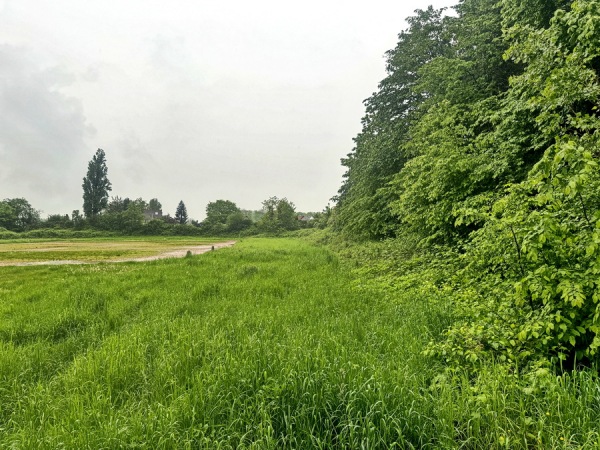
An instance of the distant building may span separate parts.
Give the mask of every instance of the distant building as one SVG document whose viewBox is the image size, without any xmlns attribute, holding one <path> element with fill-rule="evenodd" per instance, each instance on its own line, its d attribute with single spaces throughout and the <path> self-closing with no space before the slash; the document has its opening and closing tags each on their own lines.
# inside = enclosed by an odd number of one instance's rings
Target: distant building
<svg viewBox="0 0 600 450">
<path fill-rule="evenodd" d="M 163 216 L 162 210 L 157 211 L 153 211 L 147 210 L 143 212 L 144 219 L 144 223 L 146 223 L 152 220 L 162 218 Z"/>
</svg>

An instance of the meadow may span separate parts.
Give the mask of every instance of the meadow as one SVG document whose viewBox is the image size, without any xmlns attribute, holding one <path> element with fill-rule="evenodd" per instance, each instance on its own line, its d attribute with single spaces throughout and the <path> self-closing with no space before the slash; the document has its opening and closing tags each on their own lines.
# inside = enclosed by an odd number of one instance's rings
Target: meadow
<svg viewBox="0 0 600 450">
<path fill-rule="evenodd" d="M 587 371 L 557 376 L 547 372 L 524 376 L 507 372 L 500 366 L 486 365 L 476 374 L 445 371 L 442 363 L 421 353 L 429 341 L 441 332 L 453 318 L 448 304 L 418 288 L 400 291 L 373 284 L 358 276 L 352 260 L 301 239 L 246 239 L 229 248 L 197 256 L 140 263 L 20 267 L 0 267 L 0 448 L 64 448 L 75 449 L 124 448 L 252 449 L 525 448 L 600 448 L 600 385 L 595 375 Z"/>
</svg>

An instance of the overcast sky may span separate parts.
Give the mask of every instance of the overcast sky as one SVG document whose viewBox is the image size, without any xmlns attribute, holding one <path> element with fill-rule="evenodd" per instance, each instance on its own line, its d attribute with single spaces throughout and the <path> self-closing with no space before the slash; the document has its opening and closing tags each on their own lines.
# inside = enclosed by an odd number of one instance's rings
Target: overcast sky
<svg viewBox="0 0 600 450">
<path fill-rule="evenodd" d="M 191 0 L 0 0 L 0 198 L 25 197 L 43 216 L 82 209 L 82 179 L 97 148 L 105 149 L 113 196 L 148 199 L 157 197 L 172 216 L 179 201 L 184 200 L 190 217 L 202 220 L 207 202 L 219 199 L 234 200 L 243 209 L 260 209 L 261 201 L 271 196 L 286 197 L 301 211 L 321 211 L 338 189 L 344 172 L 339 160 L 351 151 L 364 111 L 362 101 L 373 93 L 385 73 L 384 53 L 395 46 L 398 33 L 407 26 L 403 20 L 418 8 L 449 6 L 455 1 L 380 0 L 362 1 L 305 0 L 296 2 L 268 0 L 241 1 Z"/>
</svg>

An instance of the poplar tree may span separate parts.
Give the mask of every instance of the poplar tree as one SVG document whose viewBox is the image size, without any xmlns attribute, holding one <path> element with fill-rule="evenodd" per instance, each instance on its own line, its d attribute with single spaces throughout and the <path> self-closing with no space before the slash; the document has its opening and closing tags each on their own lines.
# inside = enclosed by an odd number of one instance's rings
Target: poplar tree
<svg viewBox="0 0 600 450">
<path fill-rule="evenodd" d="M 108 192 L 112 190 L 110 181 L 108 180 L 105 154 L 104 150 L 99 148 L 88 165 L 87 175 L 83 179 L 83 210 L 86 217 L 92 218 L 98 215 L 101 211 L 107 207 L 108 203 Z"/>
</svg>

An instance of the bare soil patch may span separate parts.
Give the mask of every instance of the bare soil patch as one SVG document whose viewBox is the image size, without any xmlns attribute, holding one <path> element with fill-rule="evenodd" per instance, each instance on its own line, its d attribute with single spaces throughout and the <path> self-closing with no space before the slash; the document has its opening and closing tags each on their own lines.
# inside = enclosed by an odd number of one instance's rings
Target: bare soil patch
<svg viewBox="0 0 600 450">
<path fill-rule="evenodd" d="M 125 258 L 108 259 L 93 261 L 88 260 L 84 261 L 71 259 L 59 260 L 34 261 L 22 262 L 0 261 L 0 266 L 28 266 L 51 265 L 66 265 L 89 264 L 96 264 L 102 262 L 110 263 L 129 262 L 142 262 L 170 258 L 178 258 L 186 256 L 188 250 L 193 255 L 203 254 L 204 253 L 226 247 L 232 247 L 237 241 L 226 241 L 195 246 L 183 246 L 175 249 L 149 256 Z M 56 250 L 56 248 L 38 248 L 30 251 L 44 252 L 45 251 Z"/>
</svg>

